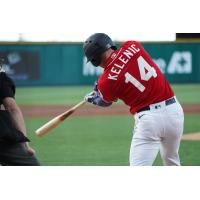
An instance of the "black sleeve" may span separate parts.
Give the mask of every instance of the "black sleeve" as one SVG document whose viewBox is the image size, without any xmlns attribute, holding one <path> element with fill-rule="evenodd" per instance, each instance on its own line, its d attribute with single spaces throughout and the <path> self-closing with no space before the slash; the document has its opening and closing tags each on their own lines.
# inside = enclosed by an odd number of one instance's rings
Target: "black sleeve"
<svg viewBox="0 0 200 200">
<path fill-rule="evenodd" d="M 11 78 L 10 78 L 5 74 L 7 73 L 1 72 L 0 75 L 0 99 L 2 100 L 7 97 L 11 97 L 14 98 L 15 96 L 15 85 Z"/>
</svg>

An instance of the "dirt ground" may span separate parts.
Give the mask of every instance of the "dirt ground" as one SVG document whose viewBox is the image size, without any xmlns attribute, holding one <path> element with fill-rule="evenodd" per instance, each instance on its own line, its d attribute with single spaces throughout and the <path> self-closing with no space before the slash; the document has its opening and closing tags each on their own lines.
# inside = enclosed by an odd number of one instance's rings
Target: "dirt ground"
<svg viewBox="0 0 200 200">
<path fill-rule="evenodd" d="M 200 141 L 200 132 L 196 132 L 198 133 L 193 133 L 185 134 L 183 135 L 182 140 L 189 140 L 192 141 L 190 140 L 195 141 Z"/>
</svg>

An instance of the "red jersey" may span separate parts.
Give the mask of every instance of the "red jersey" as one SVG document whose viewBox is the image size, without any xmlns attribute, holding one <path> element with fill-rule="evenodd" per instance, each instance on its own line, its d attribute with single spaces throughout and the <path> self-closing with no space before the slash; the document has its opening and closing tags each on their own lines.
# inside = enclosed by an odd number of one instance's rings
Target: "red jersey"
<svg viewBox="0 0 200 200">
<path fill-rule="evenodd" d="M 151 104 L 163 101 L 172 97 L 174 94 L 168 82 L 158 67 L 154 62 L 149 55 L 144 49 L 141 44 L 135 41 L 127 41 L 117 50 L 113 52 L 106 62 L 103 74 L 99 77 L 98 82 L 98 88 L 101 94 L 103 99 L 107 102 L 116 101 L 120 99 L 126 104 L 130 107 L 130 112 L 133 114 L 139 110 Z"/>
</svg>

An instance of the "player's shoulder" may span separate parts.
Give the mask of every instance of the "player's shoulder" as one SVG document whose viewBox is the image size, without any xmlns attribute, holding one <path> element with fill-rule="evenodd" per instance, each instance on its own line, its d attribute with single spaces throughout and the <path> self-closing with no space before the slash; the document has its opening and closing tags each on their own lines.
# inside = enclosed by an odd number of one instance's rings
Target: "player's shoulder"
<svg viewBox="0 0 200 200">
<path fill-rule="evenodd" d="M 98 86 L 100 86 L 104 88 L 108 88 L 106 89 L 110 88 L 109 89 L 113 88 L 115 83 L 113 83 L 115 82 L 109 79 L 108 78 L 109 69 L 107 73 L 104 73 L 99 77 L 98 82 Z"/>
<path fill-rule="evenodd" d="M 137 45 L 141 45 L 140 42 L 133 40 L 129 40 L 125 42 L 121 45 L 121 47 L 125 47 L 129 46 L 133 44 Z"/>
<path fill-rule="evenodd" d="M 108 79 L 107 77 L 102 76 L 100 77 L 99 78 L 97 84 L 98 85 L 98 89 L 101 95 L 104 100 L 104 101 L 108 102 L 117 101 L 117 98 L 115 94 L 115 90 L 116 88 L 114 84 L 115 82 Z"/>
<path fill-rule="evenodd" d="M 105 85 L 107 81 L 107 76 L 105 72 L 104 70 L 104 72 L 98 79 L 98 85 Z"/>
</svg>

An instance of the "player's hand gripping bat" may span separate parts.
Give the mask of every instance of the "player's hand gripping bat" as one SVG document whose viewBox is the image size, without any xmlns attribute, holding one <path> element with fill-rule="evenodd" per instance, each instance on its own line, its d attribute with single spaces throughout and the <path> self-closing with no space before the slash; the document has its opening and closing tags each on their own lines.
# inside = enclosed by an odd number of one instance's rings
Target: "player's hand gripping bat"
<svg viewBox="0 0 200 200">
<path fill-rule="evenodd" d="M 38 129 L 37 129 L 35 133 L 36 133 L 36 135 L 40 137 L 46 134 L 61 123 L 64 120 L 77 110 L 77 109 L 86 103 L 86 101 L 85 100 L 75 105 L 75 106 L 61 114 L 57 116 L 48 122 Z"/>
</svg>

